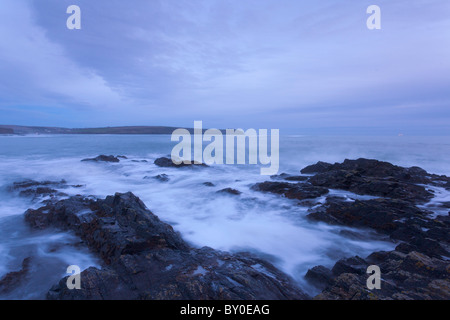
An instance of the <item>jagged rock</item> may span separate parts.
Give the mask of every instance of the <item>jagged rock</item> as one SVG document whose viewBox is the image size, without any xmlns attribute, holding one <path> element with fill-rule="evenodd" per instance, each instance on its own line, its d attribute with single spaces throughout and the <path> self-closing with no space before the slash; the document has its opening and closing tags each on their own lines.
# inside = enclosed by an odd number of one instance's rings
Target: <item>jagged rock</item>
<svg viewBox="0 0 450 320">
<path fill-rule="evenodd" d="M 283 182 L 265 181 L 267 182 L 258 183 L 254 185 L 251 189 L 256 191 L 267 192 L 283 195 L 287 198 L 292 199 L 296 199 L 300 200 L 317 198 L 326 194 L 329 192 L 326 188 L 314 186 L 308 183 L 296 183 L 298 184 Z"/>
<path fill-rule="evenodd" d="M 303 174 L 307 174 L 320 173 L 328 171 L 332 165 L 332 164 L 320 161 L 313 165 L 310 165 L 304 168 L 300 171 Z"/>
<path fill-rule="evenodd" d="M 389 252 L 377 252 L 370 255 L 366 260 L 356 257 L 344 260 L 340 260 L 334 267 L 333 279 L 329 285 L 318 295 L 313 299 L 324 300 L 368 300 L 372 299 L 393 300 L 391 299 L 400 300 L 435 299 L 448 300 L 450 297 L 450 284 L 449 277 L 450 263 L 441 259 L 431 258 L 423 254 L 414 251 L 406 254 L 396 251 Z M 369 275 L 365 273 L 366 267 L 372 264 L 379 265 L 381 272 L 381 289 L 368 290 L 367 281 Z M 353 270 L 355 265 L 348 266 L 349 261 L 356 264 L 357 269 Z"/>
<path fill-rule="evenodd" d="M 323 266 L 319 265 L 312 268 L 308 270 L 305 276 L 305 280 L 306 279 L 315 285 L 322 288 L 323 289 L 327 286 L 332 284 L 333 282 L 334 277 L 330 269 L 327 268 Z"/>
<path fill-rule="evenodd" d="M 37 210 L 28 210 L 25 215 L 26 221 L 35 228 L 55 227 L 73 231 L 95 252 L 103 259 L 105 266 L 100 270 L 93 267 L 81 272 L 82 290 L 69 290 L 66 285 L 66 277 L 52 287 L 47 296 L 48 299 L 187 299 L 307 299 L 308 297 L 294 284 L 292 280 L 269 263 L 248 254 L 230 254 L 217 251 L 207 247 L 199 249 L 191 248 L 172 227 L 159 220 L 132 192 L 108 197 L 104 200 L 95 200 L 82 197 L 74 197 L 51 204 Z"/>
<path fill-rule="evenodd" d="M 450 178 L 427 173 L 426 171 L 418 167 L 405 168 L 381 161 L 361 158 L 356 160 L 350 160 L 346 159 L 343 163 L 328 164 L 322 163 L 307 167 L 303 170 L 309 173 L 318 172 L 315 176 L 311 177 L 309 181 L 314 185 L 337 189 L 347 190 L 359 194 L 371 195 L 401 199 L 417 203 L 424 203 L 430 200 L 434 195 L 424 187 L 417 184 L 427 184 L 437 186 L 442 186 L 442 183 L 450 183 Z"/>
<path fill-rule="evenodd" d="M 116 163 L 120 162 L 120 160 L 119 158 L 112 155 L 107 156 L 105 155 L 100 155 L 94 158 L 89 158 L 81 160 L 81 161 L 85 162 L 89 161 L 96 162 L 105 162 Z"/>
</svg>

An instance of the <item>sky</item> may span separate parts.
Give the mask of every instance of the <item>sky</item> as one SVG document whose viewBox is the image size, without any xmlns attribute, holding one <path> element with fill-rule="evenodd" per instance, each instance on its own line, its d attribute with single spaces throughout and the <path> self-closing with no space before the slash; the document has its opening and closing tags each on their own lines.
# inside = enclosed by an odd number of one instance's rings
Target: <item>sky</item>
<svg viewBox="0 0 450 320">
<path fill-rule="evenodd" d="M 76 127 L 92 127 L 134 125 L 163 125 L 179 127 L 192 127 L 195 120 L 202 120 L 205 127 L 230 128 L 280 129 L 280 133 L 321 134 L 423 134 L 450 135 L 450 0 L 242 0 L 0 0 L 0 124 Z M 81 30 L 70 30 L 66 27 L 67 9 L 72 4 L 81 8 Z M 370 15 L 365 11 L 373 3 L 381 8 L 381 30 L 368 30 L 366 23 Z"/>
</svg>

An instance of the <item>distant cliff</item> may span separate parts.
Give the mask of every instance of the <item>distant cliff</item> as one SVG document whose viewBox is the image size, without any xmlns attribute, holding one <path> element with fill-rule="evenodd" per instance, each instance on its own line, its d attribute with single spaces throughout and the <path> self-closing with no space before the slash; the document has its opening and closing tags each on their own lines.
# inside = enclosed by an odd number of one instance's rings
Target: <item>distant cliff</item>
<svg viewBox="0 0 450 320">
<path fill-rule="evenodd" d="M 30 134 L 170 134 L 178 128 L 173 127 L 157 126 L 128 126 L 114 127 L 92 128 L 72 128 L 50 127 L 17 126 L 15 125 L 0 125 L 0 134 L 17 134 L 21 135 Z M 193 129 L 188 129 L 192 134 Z"/>
<path fill-rule="evenodd" d="M 14 134 L 14 130 L 10 128 L 8 128 L 0 127 L 0 134 Z"/>
</svg>

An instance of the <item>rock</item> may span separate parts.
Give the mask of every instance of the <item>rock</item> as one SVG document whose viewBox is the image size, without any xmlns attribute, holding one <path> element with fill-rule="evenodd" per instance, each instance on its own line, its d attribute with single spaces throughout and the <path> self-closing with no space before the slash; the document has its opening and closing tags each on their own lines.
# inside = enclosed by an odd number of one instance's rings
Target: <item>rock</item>
<svg viewBox="0 0 450 320">
<path fill-rule="evenodd" d="M 298 184 L 284 182 L 280 182 L 266 181 L 267 182 L 258 183 L 251 187 L 251 189 L 256 191 L 267 192 L 283 195 L 287 198 L 292 199 L 296 199 L 300 200 L 317 198 L 324 195 L 328 193 L 328 189 L 321 187 L 314 186 L 308 183 L 296 183 Z"/>
<path fill-rule="evenodd" d="M 211 182 L 204 182 L 203 185 L 209 187 L 213 187 L 216 185 Z"/>
<path fill-rule="evenodd" d="M 44 181 L 40 182 L 32 180 L 24 180 L 26 181 L 12 183 L 14 184 L 8 188 L 11 191 L 19 191 L 19 195 L 25 197 L 31 197 L 34 199 L 45 197 L 50 197 L 52 198 L 68 196 L 68 195 L 53 188 L 68 188 L 67 182 L 65 180 L 57 181 Z"/>
<path fill-rule="evenodd" d="M 165 157 L 160 157 L 162 158 L 157 158 L 154 162 L 154 164 L 160 167 L 171 167 L 175 168 L 186 167 L 194 167 L 192 166 L 199 167 L 208 167 L 206 164 L 202 163 L 192 162 L 188 164 L 182 162 L 178 165 L 177 165 L 174 163 L 173 163 L 172 159 Z"/>
<path fill-rule="evenodd" d="M 306 181 L 310 178 L 306 176 L 289 176 L 285 178 L 285 180 L 290 181 Z"/>
<path fill-rule="evenodd" d="M 81 161 L 85 162 L 89 161 L 96 162 L 104 162 L 117 163 L 121 161 L 117 158 L 119 157 L 115 157 L 112 155 L 107 156 L 105 155 L 100 155 L 95 158 L 89 158 L 81 160 Z"/>
<path fill-rule="evenodd" d="M 414 203 L 425 203 L 432 199 L 434 195 L 424 187 L 410 183 L 404 183 L 394 179 L 379 178 L 373 177 L 365 177 L 356 171 L 335 170 L 318 174 L 310 178 L 310 183 L 315 186 L 327 187 L 327 188 L 347 190 L 356 193 L 356 194 L 388 197 L 410 201 Z"/>
<path fill-rule="evenodd" d="M 340 260 L 333 269 L 338 272 L 333 273 L 333 278 L 330 284 L 318 295 L 313 299 L 324 300 L 371 300 L 375 299 L 386 300 L 421 300 L 425 299 L 430 300 L 448 300 L 450 296 L 450 283 L 449 278 L 450 262 L 439 259 L 431 258 L 423 254 L 414 251 L 408 254 L 404 254 L 397 251 L 379 252 L 371 254 L 366 260 L 356 257 L 344 260 Z M 364 272 L 369 264 L 375 264 L 379 266 L 381 271 L 381 289 L 368 290 L 366 283 L 369 275 Z M 349 267 L 347 261 L 353 261 Z M 357 268 L 353 270 L 355 266 L 353 263 L 356 263 Z"/>
<path fill-rule="evenodd" d="M 349 258 L 339 260 L 334 266 L 331 271 L 333 275 L 338 276 L 344 273 L 354 273 L 360 275 L 365 274 L 368 266 L 368 263 L 363 259 L 357 256 Z"/>
<path fill-rule="evenodd" d="M 157 181 L 158 180 L 162 182 L 166 182 L 169 181 L 169 176 L 166 174 L 161 174 L 154 177 Z"/>
<path fill-rule="evenodd" d="M 327 286 L 332 284 L 333 282 L 334 277 L 330 269 L 320 265 L 321 266 L 316 266 L 308 270 L 305 276 L 305 279 L 317 286 L 322 288 L 323 289 Z"/>
<path fill-rule="evenodd" d="M 117 155 L 117 158 L 124 159 L 128 159 L 126 156 L 122 155 Z"/>
<path fill-rule="evenodd" d="M 274 175 L 270 176 L 271 179 L 276 180 L 296 181 L 306 181 L 310 178 L 307 176 L 293 176 L 286 173 L 282 173 L 278 175 Z"/>
<path fill-rule="evenodd" d="M 0 280 L 0 294 L 6 294 L 10 292 L 23 282 L 25 281 L 29 273 L 31 263 L 31 259 L 30 257 L 23 259 L 21 270 L 8 273 L 3 277 Z"/>
<path fill-rule="evenodd" d="M 243 193 L 238 190 L 231 188 L 226 188 L 222 189 L 216 192 L 219 193 L 225 193 L 233 195 L 241 195 L 239 194 Z"/>
<path fill-rule="evenodd" d="M 442 186 L 442 183 L 450 183 L 450 178 L 443 176 L 433 175 L 418 167 L 405 168 L 381 161 L 361 158 L 356 160 L 346 160 L 342 163 L 331 164 L 320 162 L 314 165 L 302 169 L 301 173 L 318 173 L 309 179 L 310 183 L 316 186 L 321 186 L 329 188 L 347 190 L 359 194 L 371 195 L 401 199 L 417 203 L 424 203 L 429 201 L 434 195 L 422 185 L 427 184 L 435 186 Z"/>
<path fill-rule="evenodd" d="M 48 205 L 37 210 L 28 210 L 25 215 L 26 221 L 35 228 L 55 227 L 75 232 L 93 252 L 97 253 L 103 260 L 105 265 L 101 270 L 92 267 L 81 272 L 82 290 L 69 290 L 66 285 L 66 277 L 48 291 L 47 299 L 104 299 L 108 300 L 139 299 L 181 299 L 185 300 L 214 299 L 244 300 L 263 299 L 305 299 L 309 298 L 295 284 L 290 278 L 265 261 L 245 253 L 231 255 L 205 247 L 199 249 L 191 248 L 171 226 L 161 221 L 132 193 L 120 194 L 101 200 L 95 200 L 79 196 Z"/>
<path fill-rule="evenodd" d="M 320 161 L 313 165 L 310 165 L 304 168 L 300 171 L 303 174 L 307 174 L 320 173 L 328 171 L 331 166 L 332 168 L 332 164 Z"/>
<path fill-rule="evenodd" d="M 402 200 L 386 199 L 382 198 L 369 200 L 357 200 L 353 202 L 341 201 L 332 198 L 328 198 L 325 204 L 311 211 L 306 217 L 316 221 L 321 221 L 333 224 L 337 224 L 354 227 L 358 227 L 371 228 L 379 232 L 391 235 L 394 238 L 404 240 L 405 238 L 399 233 L 393 233 L 405 225 L 405 221 L 402 222 L 402 219 L 425 218 L 428 213 L 416 207 L 410 203 Z"/>
</svg>

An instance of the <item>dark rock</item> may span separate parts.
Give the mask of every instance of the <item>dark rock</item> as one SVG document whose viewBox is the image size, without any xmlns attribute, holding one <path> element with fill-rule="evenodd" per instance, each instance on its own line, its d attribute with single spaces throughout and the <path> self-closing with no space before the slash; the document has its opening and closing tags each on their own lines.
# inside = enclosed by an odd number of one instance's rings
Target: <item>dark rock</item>
<svg viewBox="0 0 450 320">
<path fill-rule="evenodd" d="M 286 177 L 285 180 L 290 181 L 306 181 L 310 178 L 306 176 L 288 176 L 290 177 Z"/>
<path fill-rule="evenodd" d="M 274 175 L 270 176 L 271 179 L 276 180 L 296 181 L 306 181 L 310 178 L 307 176 L 293 176 L 286 173 L 282 173 L 278 175 Z"/>
<path fill-rule="evenodd" d="M 369 264 L 363 259 L 357 256 L 354 257 L 345 259 L 343 259 L 339 260 L 334 266 L 331 271 L 333 275 L 338 276 L 342 274 L 343 273 L 354 273 L 360 275 L 365 274 L 368 266 Z"/>
<path fill-rule="evenodd" d="M 267 182 L 259 183 L 255 184 L 251 189 L 256 191 L 267 192 L 283 195 L 287 198 L 292 199 L 296 199 L 300 200 L 317 198 L 324 195 L 328 193 L 328 189 L 321 187 L 314 186 L 308 183 L 296 183 L 298 184 L 284 182 L 280 182 L 266 181 Z"/>
<path fill-rule="evenodd" d="M 414 206 L 410 203 L 402 200 L 386 199 L 380 198 L 369 200 L 357 200 L 353 202 L 341 201 L 334 199 L 328 199 L 324 205 L 312 211 L 307 217 L 313 220 L 326 222 L 332 224 L 339 224 L 354 227 L 360 227 L 371 228 L 377 231 L 388 234 L 397 239 L 403 238 L 399 233 L 395 236 L 394 232 L 401 226 L 405 226 L 401 219 L 411 219 L 416 217 L 421 218 L 426 217 L 427 213 Z"/>
<path fill-rule="evenodd" d="M 192 166 L 199 167 L 208 167 L 207 165 L 203 163 L 193 162 L 186 164 L 188 163 L 181 162 L 181 163 L 177 165 L 178 164 L 173 163 L 172 159 L 166 157 L 162 157 L 157 159 L 154 161 L 154 164 L 160 167 L 173 167 L 177 168 L 182 167 L 194 167 Z"/>
<path fill-rule="evenodd" d="M 166 174 L 161 174 L 154 177 L 157 181 L 158 180 L 162 182 L 166 182 L 169 181 L 169 176 Z"/>
<path fill-rule="evenodd" d="M 126 156 L 122 155 L 117 155 L 117 158 L 124 159 L 128 159 Z"/>
<path fill-rule="evenodd" d="M 119 157 L 115 157 L 112 155 L 107 156 L 105 155 L 100 155 L 95 158 L 89 158 L 81 160 L 81 161 L 86 162 L 86 161 L 99 162 L 104 162 L 117 163 L 121 161 L 117 158 Z"/>
<path fill-rule="evenodd" d="M 300 171 L 303 174 L 307 174 L 320 173 L 328 171 L 332 165 L 332 164 L 320 161 L 313 165 L 310 165 L 304 168 Z"/>
<path fill-rule="evenodd" d="M 216 186 L 211 182 L 204 182 L 203 185 L 205 186 L 212 187 Z"/>
<path fill-rule="evenodd" d="M 65 183 L 68 183 L 64 180 L 58 181 L 44 181 L 40 182 L 32 180 L 24 180 L 26 181 L 12 183 L 14 184 L 8 188 L 11 191 L 20 191 L 18 195 L 25 197 L 31 197 L 35 199 L 49 196 L 53 198 L 58 197 L 63 197 L 68 195 L 53 188 L 65 188 L 70 187 Z"/>
<path fill-rule="evenodd" d="M 4 277 L 0 279 L 0 294 L 6 294 L 14 290 L 18 286 L 25 281 L 29 273 L 31 263 L 31 259 L 30 257 L 23 259 L 21 270 L 8 273 Z"/>
<path fill-rule="evenodd" d="M 270 178 L 274 180 L 283 180 L 287 177 L 291 176 L 290 175 L 286 173 L 280 173 L 282 174 L 275 175 L 271 175 Z"/>
<path fill-rule="evenodd" d="M 431 258 L 418 252 L 413 251 L 407 254 L 395 250 L 388 252 L 377 252 L 370 255 L 366 260 L 356 257 L 350 259 L 355 260 L 357 268 L 354 271 L 355 264 L 351 263 L 350 267 L 345 263 L 338 262 L 333 269 L 338 269 L 337 275 L 327 287 L 318 295 L 313 299 L 324 300 L 422 300 L 448 300 L 450 297 L 450 284 L 448 272 L 450 268 L 450 263 L 441 259 Z M 369 275 L 365 273 L 366 267 L 370 264 L 375 264 L 379 266 L 381 271 L 381 289 L 368 290 L 366 284 Z"/>
<path fill-rule="evenodd" d="M 66 285 L 66 277 L 52 287 L 47 296 L 48 299 L 104 299 L 108 300 L 149 299 L 217 300 L 290 299 L 305 299 L 309 298 L 297 287 L 293 281 L 270 264 L 249 254 L 230 254 L 207 248 L 195 249 L 186 244 L 172 228 L 154 216 L 137 197 L 130 193 L 109 196 L 104 200 L 96 200 L 80 197 L 72 197 L 36 210 L 28 210 L 25 215 L 27 221 L 31 226 L 41 228 L 50 226 L 74 231 L 95 252 L 104 260 L 106 266 L 101 269 L 89 268 L 81 273 L 82 290 L 69 290 Z"/>
<path fill-rule="evenodd" d="M 216 192 L 221 193 L 225 193 L 233 195 L 241 195 L 239 194 L 243 193 L 238 190 L 231 188 L 225 188 Z"/>
<path fill-rule="evenodd" d="M 357 171 L 334 170 L 318 174 L 310 178 L 310 183 L 316 186 L 320 186 L 335 189 L 340 189 L 350 191 L 357 194 L 387 197 L 409 201 L 416 203 L 425 203 L 433 198 L 433 194 L 425 189 L 425 187 L 409 183 L 404 183 L 397 180 L 382 178 L 368 177 L 364 177 Z"/>
<path fill-rule="evenodd" d="M 146 163 L 149 161 L 145 160 L 131 160 L 132 162 L 139 163 Z"/>
<path fill-rule="evenodd" d="M 323 289 L 327 286 L 332 284 L 333 282 L 334 277 L 330 269 L 327 268 L 323 266 L 319 265 L 312 268 L 308 270 L 305 276 L 305 280 L 306 279 L 313 284 Z"/>
<path fill-rule="evenodd" d="M 442 186 L 442 183 L 450 183 L 450 177 L 433 175 L 418 167 L 405 168 L 381 161 L 361 158 L 356 160 L 346 160 L 342 163 L 329 164 L 320 162 L 314 165 L 305 168 L 300 172 L 305 173 L 318 173 L 309 180 L 313 185 L 336 189 L 347 190 L 359 194 L 363 194 L 401 199 L 417 203 L 424 203 L 430 200 L 433 196 L 432 192 L 419 184 L 427 184 L 437 186 Z"/>
</svg>

